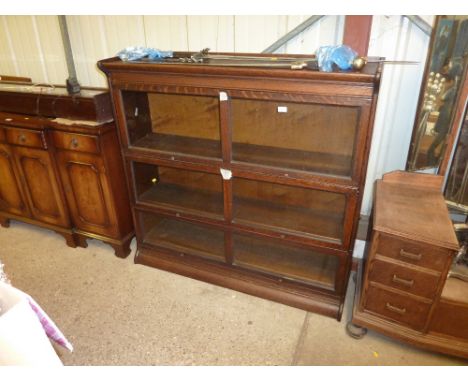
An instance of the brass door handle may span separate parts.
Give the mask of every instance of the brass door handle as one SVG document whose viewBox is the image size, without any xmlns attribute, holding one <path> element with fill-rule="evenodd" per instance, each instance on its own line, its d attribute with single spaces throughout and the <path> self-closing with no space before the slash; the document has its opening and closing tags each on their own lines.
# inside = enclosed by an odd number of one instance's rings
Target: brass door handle
<svg viewBox="0 0 468 382">
<path fill-rule="evenodd" d="M 422 256 L 422 254 L 421 253 L 417 254 L 414 254 L 410 252 L 405 251 L 404 249 L 400 249 L 400 256 L 413 260 L 417 260 L 417 261 L 421 260 Z"/>
<path fill-rule="evenodd" d="M 20 134 L 18 137 L 18 141 L 21 143 L 25 143 L 26 141 L 26 136 L 24 134 Z"/>
<path fill-rule="evenodd" d="M 399 277 L 395 274 L 394 273 L 392 280 L 395 283 L 404 285 L 410 287 L 412 287 L 414 283 L 414 280 L 409 280 L 403 279 Z"/>
<path fill-rule="evenodd" d="M 406 313 L 406 309 L 404 308 L 399 308 L 394 306 L 387 302 L 385 308 L 391 311 L 402 315 Z"/>
<path fill-rule="evenodd" d="M 76 138 L 72 138 L 70 144 L 72 148 L 77 148 L 78 146 L 78 140 Z"/>
</svg>

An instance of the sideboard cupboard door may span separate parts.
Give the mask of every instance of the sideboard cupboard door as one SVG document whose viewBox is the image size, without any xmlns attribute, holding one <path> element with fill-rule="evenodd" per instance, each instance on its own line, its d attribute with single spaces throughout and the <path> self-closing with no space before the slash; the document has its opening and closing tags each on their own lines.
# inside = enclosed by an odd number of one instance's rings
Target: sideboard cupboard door
<svg viewBox="0 0 468 382">
<path fill-rule="evenodd" d="M 24 194 L 15 166 L 11 148 L 4 144 L 0 144 L 0 210 L 16 215 L 23 216 L 31 216 L 24 198 Z"/>
<path fill-rule="evenodd" d="M 64 199 L 58 183 L 56 173 L 49 152 L 42 150 L 23 147 L 14 147 L 15 159 L 24 184 L 25 190 L 31 210 L 32 215 L 36 220 L 55 225 L 65 227 L 69 227 L 69 222 Z"/>
<path fill-rule="evenodd" d="M 110 195 L 110 188 L 103 161 L 99 156 L 88 154 L 69 151 L 60 151 L 55 152 L 60 175 L 73 222 L 74 226 L 83 231 L 114 237 L 118 236 L 115 213 Z"/>
</svg>

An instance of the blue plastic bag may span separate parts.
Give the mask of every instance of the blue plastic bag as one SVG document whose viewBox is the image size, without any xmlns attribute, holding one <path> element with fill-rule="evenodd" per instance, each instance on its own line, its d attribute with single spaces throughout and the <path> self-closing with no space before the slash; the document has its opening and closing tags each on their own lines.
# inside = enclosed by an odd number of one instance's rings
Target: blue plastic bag
<svg viewBox="0 0 468 382">
<path fill-rule="evenodd" d="M 332 72 L 335 64 L 340 70 L 351 70 L 353 66 L 353 62 L 358 55 L 353 49 L 346 45 L 338 45 L 334 46 L 322 46 L 317 50 L 316 55 L 318 61 L 319 71 Z"/>
<path fill-rule="evenodd" d="M 157 61 L 167 57 L 173 57 L 173 51 L 162 51 L 158 49 L 142 47 L 127 47 L 116 54 L 123 61 L 135 61 L 141 59 L 145 57 L 153 61 Z"/>
</svg>

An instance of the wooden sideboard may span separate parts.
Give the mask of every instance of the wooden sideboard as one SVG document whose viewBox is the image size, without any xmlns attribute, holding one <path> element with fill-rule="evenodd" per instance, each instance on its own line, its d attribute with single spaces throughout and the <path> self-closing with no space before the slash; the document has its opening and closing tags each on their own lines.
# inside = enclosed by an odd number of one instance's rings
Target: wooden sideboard
<svg viewBox="0 0 468 382">
<path fill-rule="evenodd" d="M 133 236 L 133 226 L 118 138 L 112 116 L 109 94 L 101 90 L 85 90 L 75 97 L 67 96 L 65 88 L 39 88 L 24 84 L 0 83 L 0 224 L 8 228 L 10 219 L 19 220 L 54 230 L 65 237 L 67 245 L 87 247 L 86 239 L 92 238 L 104 241 L 113 247 L 117 256 L 126 257 L 130 252 L 129 244 Z"/>
<path fill-rule="evenodd" d="M 381 68 L 380 64 L 369 63 L 362 72 L 326 73 L 316 71 L 201 64 L 126 62 L 113 58 L 98 62 L 98 66 L 107 74 L 116 114 L 131 197 L 138 249 L 135 261 L 340 319 L 350 270 L 365 177 Z"/>
<path fill-rule="evenodd" d="M 348 327 L 348 333 L 357 336 L 363 335 L 367 328 L 427 349 L 468 358 L 468 283 L 446 277 L 459 247 L 458 242 L 441 189 L 443 177 L 435 175 L 399 172 L 394 172 L 385 175 L 382 180 L 376 182 L 372 235 L 365 261 L 359 269 L 352 322 Z"/>
</svg>

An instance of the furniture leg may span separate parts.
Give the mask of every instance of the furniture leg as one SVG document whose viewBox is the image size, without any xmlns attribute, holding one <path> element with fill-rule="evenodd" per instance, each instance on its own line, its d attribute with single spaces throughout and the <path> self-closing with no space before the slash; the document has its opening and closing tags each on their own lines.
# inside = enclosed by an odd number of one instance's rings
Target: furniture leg
<svg viewBox="0 0 468 382">
<path fill-rule="evenodd" d="M 122 258 L 126 258 L 130 253 L 131 252 L 130 245 L 131 240 L 127 240 L 129 241 L 119 244 L 115 244 L 109 243 L 112 247 L 114 249 L 115 253 L 116 256 Z"/>
<path fill-rule="evenodd" d="M 367 329 L 363 327 L 354 324 L 350 321 L 349 321 L 346 326 L 346 331 L 349 336 L 355 339 L 362 339 L 367 333 Z"/>
<path fill-rule="evenodd" d="M 6 218 L 7 217 L 0 216 L 0 225 L 5 228 L 8 228 L 10 225 L 10 219 Z"/>
<path fill-rule="evenodd" d="M 70 248 L 75 248 L 77 247 L 77 243 L 75 235 L 72 233 L 70 233 L 60 232 L 60 236 L 61 235 L 65 238 L 67 246 L 72 247 Z"/>
<path fill-rule="evenodd" d="M 88 246 L 87 239 L 86 237 L 81 235 L 75 234 L 75 238 L 77 246 L 83 248 L 87 248 Z"/>
</svg>

